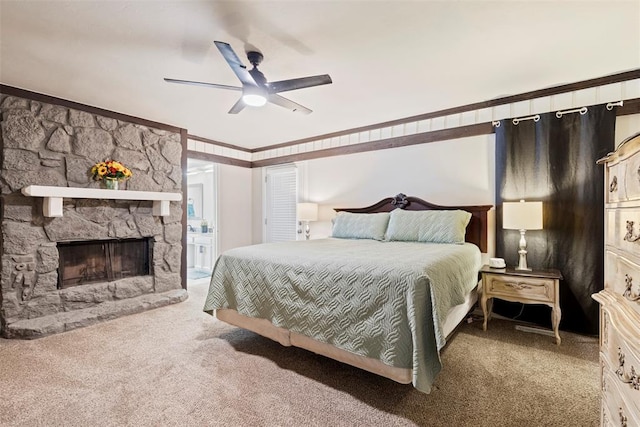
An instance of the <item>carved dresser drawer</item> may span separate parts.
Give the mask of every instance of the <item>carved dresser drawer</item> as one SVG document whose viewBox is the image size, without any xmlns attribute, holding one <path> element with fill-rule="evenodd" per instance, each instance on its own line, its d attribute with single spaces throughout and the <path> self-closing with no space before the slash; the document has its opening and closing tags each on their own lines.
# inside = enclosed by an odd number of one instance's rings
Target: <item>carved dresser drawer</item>
<svg viewBox="0 0 640 427">
<path fill-rule="evenodd" d="M 616 305 L 617 295 L 610 295 L 602 298 L 601 325 L 601 363 L 603 367 L 603 388 L 610 389 L 615 383 L 616 387 L 611 389 L 611 394 L 625 401 L 628 414 L 640 414 L 640 334 L 634 331 L 634 322 L 640 322 L 640 317 L 630 312 L 621 312 L 610 309 Z"/>
<path fill-rule="evenodd" d="M 624 197 L 620 200 L 636 200 L 640 199 L 640 153 L 636 153 L 625 159 L 618 164 L 618 168 L 624 168 L 624 188 L 625 192 Z"/>
<path fill-rule="evenodd" d="M 607 170 L 607 175 L 605 179 L 607 184 L 606 188 L 607 194 L 606 202 L 611 203 L 620 201 L 626 199 L 626 193 L 624 185 L 624 174 L 623 165 L 616 164 L 611 166 Z"/>
<path fill-rule="evenodd" d="M 626 257 L 618 255 L 613 255 L 615 258 L 615 264 L 612 265 L 612 269 L 615 273 L 605 279 L 605 289 L 609 290 L 615 294 L 621 297 L 623 301 L 627 304 L 627 307 L 634 311 L 640 316 L 640 266 Z"/>
<path fill-rule="evenodd" d="M 600 304 L 600 348 L 602 392 L 601 423 L 606 426 L 640 426 L 640 133 L 620 143 L 616 150 L 597 162 L 605 165 L 605 275 L 604 289 L 592 297 Z"/>
<path fill-rule="evenodd" d="M 606 220 L 609 225 L 605 234 L 606 244 L 612 247 L 636 256 L 640 257 L 640 208 L 618 208 L 616 209 L 607 209 L 607 213 Z"/>
<path fill-rule="evenodd" d="M 623 394 L 615 376 L 614 370 L 604 362 L 602 365 L 602 378 L 603 396 L 601 416 L 601 426 L 624 426 L 629 427 L 636 426 L 640 426 L 640 421 L 637 417 L 637 411 L 633 409 L 633 402 L 629 400 Z"/>
</svg>

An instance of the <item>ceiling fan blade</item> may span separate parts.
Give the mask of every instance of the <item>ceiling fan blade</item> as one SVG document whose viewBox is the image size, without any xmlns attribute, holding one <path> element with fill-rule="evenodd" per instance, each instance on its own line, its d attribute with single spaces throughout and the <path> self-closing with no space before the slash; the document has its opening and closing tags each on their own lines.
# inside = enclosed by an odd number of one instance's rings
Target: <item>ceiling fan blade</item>
<svg viewBox="0 0 640 427">
<path fill-rule="evenodd" d="M 244 85 L 257 86 L 256 82 L 247 69 L 242 63 L 231 46 L 227 43 L 218 41 L 213 41 L 233 71 L 242 83 Z"/>
<path fill-rule="evenodd" d="M 288 99 L 276 94 L 269 94 L 268 101 L 272 103 L 290 110 L 290 111 L 297 112 L 304 114 L 309 114 L 313 111 L 309 109 Z"/>
<path fill-rule="evenodd" d="M 332 83 L 331 77 L 327 74 L 321 75 L 285 80 L 268 83 L 269 93 L 277 93 L 287 91 Z"/>
<path fill-rule="evenodd" d="M 241 97 L 233 106 L 229 111 L 228 114 L 237 114 L 244 109 L 245 105 Z"/>
<path fill-rule="evenodd" d="M 188 85 L 201 86 L 215 88 L 231 90 L 240 91 L 243 89 L 240 87 L 224 85 L 212 83 L 183 80 L 176 79 L 164 78 L 165 82 L 184 84 Z"/>
</svg>

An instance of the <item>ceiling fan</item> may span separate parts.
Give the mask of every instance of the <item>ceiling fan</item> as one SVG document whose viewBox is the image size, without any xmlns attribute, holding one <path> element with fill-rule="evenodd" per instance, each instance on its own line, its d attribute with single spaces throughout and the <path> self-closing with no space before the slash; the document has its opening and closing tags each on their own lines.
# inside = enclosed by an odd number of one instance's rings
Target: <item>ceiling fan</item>
<svg viewBox="0 0 640 427">
<path fill-rule="evenodd" d="M 296 112 L 308 114 L 313 111 L 278 94 L 278 93 L 292 90 L 333 83 L 328 74 L 272 82 L 268 82 L 262 72 L 257 69 L 263 58 L 262 53 L 255 51 L 247 51 L 247 57 L 253 68 L 249 70 L 240 60 L 230 45 L 224 42 L 213 41 L 231 68 L 242 84 L 242 87 L 231 86 L 212 83 L 164 78 L 166 82 L 193 85 L 238 91 L 242 91 L 242 96 L 229 111 L 229 114 L 236 114 L 243 110 L 245 106 L 262 106 L 269 102 Z"/>
</svg>

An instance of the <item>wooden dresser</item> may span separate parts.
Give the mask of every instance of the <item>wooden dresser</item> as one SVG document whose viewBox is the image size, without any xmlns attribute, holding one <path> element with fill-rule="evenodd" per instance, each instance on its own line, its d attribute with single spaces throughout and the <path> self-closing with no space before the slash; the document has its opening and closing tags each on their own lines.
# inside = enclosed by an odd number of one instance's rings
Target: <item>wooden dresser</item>
<svg viewBox="0 0 640 427">
<path fill-rule="evenodd" d="M 601 422 L 602 426 L 640 426 L 640 133 L 623 142 L 615 152 L 597 162 L 605 165 L 605 277 L 604 290 L 592 296 L 600 304 L 600 360 L 602 393 Z"/>
</svg>

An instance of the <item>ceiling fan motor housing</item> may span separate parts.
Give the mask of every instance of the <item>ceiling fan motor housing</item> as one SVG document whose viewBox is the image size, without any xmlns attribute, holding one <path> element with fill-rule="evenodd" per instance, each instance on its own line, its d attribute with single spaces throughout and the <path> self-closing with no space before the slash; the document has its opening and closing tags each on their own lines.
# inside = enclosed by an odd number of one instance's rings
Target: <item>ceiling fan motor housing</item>
<svg viewBox="0 0 640 427">
<path fill-rule="evenodd" d="M 261 63 L 263 59 L 263 55 L 259 52 L 255 51 L 250 51 L 248 52 L 247 53 L 247 57 L 250 63 L 255 67 L 256 67 Z"/>
</svg>

